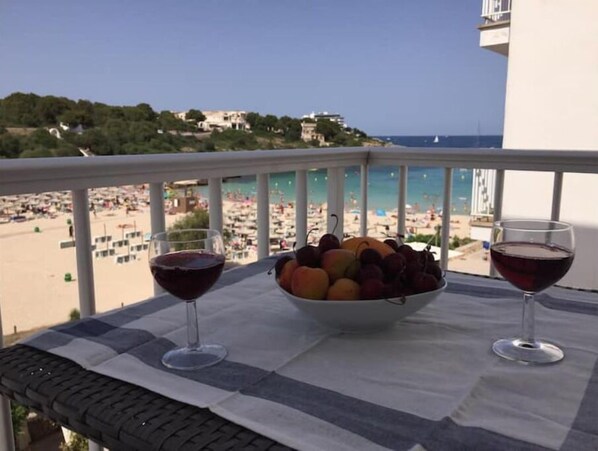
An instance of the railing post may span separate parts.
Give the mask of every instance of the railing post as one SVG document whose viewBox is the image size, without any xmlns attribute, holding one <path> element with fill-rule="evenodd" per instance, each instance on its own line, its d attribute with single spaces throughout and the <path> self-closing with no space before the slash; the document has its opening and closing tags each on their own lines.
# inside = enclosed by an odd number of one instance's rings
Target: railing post
<svg viewBox="0 0 598 451">
<path fill-rule="evenodd" d="M 258 259 L 264 258 L 270 255 L 269 228 L 270 207 L 269 204 L 269 174 L 257 174 L 257 208 L 258 248 Z"/>
<path fill-rule="evenodd" d="M 221 233 L 223 232 L 223 220 L 222 197 L 222 178 L 209 178 L 208 182 L 209 188 L 209 198 L 208 203 L 209 207 L 209 228 L 217 230 Z"/>
<path fill-rule="evenodd" d="M 72 191 L 74 226 L 76 250 L 77 275 L 80 312 L 82 318 L 95 314 L 95 300 L 94 277 L 91 243 L 91 237 L 88 198 L 88 191 L 84 189 Z"/>
<path fill-rule="evenodd" d="M 552 205 L 551 219 L 554 221 L 558 221 L 560 218 L 561 200 L 562 196 L 563 176 L 563 172 L 554 172 L 553 192 Z"/>
<path fill-rule="evenodd" d="M 77 276 L 81 319 L 93 315 L 96 313 L 95 301 L 94 275 L 91 244 L 91 236 L 89 212 L 88 189 L 72 190 L 73 210 L 76 250 Z M 88 447 L 89 451 L 102 451 L 104 448 L 88 439 Z"/>
<path fill-rule="evenodd" d="M 296 234 L 295 241 L 302 244 L 306 242 L 307 228 L 307 170 L 298 170 L 295 174 L 296 183 L 295 188 L 296 197 L 295 212 L 295 226 Z M 297 247 L 301 247 L 299 243 Z"/>
<path fill-rule="evenodd" d="M 336 224 L 336 220 L 330 216 L 335 213 L 338 218 L 338 225 L 334 234 L 342 241 L 343 240 L 344 218 L 344 178 L 345 172 L 344 168 L 328 168 L 327 173 L 328 179 L 327 190 L 327 201 L 328 205 L 327 218 L 327 232 L 331 234 Z"/>
<path fill-rule="evenodd" d="M 403 165 L 399 169 L 398 194 L 399 192 L 398 207 L 398 212 L 397 233 L 400 235 L 406 236 L 406 205 L 407 201 L 408 171 L 408 167 Z"/>
<path fill-rule="evenodd" d="M 453 168 L 445 168 L 444 181 L 444 193 L 442 217 L 441 242 L 441 248 L 440 263 L 441 269 L 446 271 L 448 268 L 448 256 L 450 236 L 451 198 L 452 200 L 452 184 Z"/>
<path fill-rule="evenodd" d="M 157 183 L 150 183 L 150 209 L 151 231 L 151 235 L 166 231 L 165 221 L 164 196 L 164 188 L 163 183 L 159 182 Z M 167 292 L 153 279 L 154 293 L 156 296 Z"/>
<path fill-rule="evenodd" d="M 14 432 L 12 427 L 12 423 L 10 403 L 9 399 L 3 396 L 0 396 L 0 450 L 15 451 L 14 442 Z M 0 313 L 0 348 L 4 348 L 3 338 L 3 334 L 1 312 Z"/>
<path fill-rule="evenodd" d="M 165 231 L 165 219 L 164 198 L 163 183 L 150 183 L 150 207 L 151 229 L 151 235 Z"/>
<path fill-rule="evenodd" d="M 367 213 L 368 203 L 368 168 L 369 168 L 367 164 L 362 164 L 361 167 L 360 174 L 361 178 L 360 183 L 360 236 L 367 236 L 367 229 L 368 225 L 367 223 L 368 217 Z"/>
<path fill-rule="evenodd" d="M 504 189 L 504 185 L 505 173 L 504 169 L 500 169 L 496 171 L 495 185 L 494 194 L 494 204 L 493 223 L 502 219 L 502 210 Z M 491 260 L 490 261 L 490 276 L 499 276 Z"/>
</svg>

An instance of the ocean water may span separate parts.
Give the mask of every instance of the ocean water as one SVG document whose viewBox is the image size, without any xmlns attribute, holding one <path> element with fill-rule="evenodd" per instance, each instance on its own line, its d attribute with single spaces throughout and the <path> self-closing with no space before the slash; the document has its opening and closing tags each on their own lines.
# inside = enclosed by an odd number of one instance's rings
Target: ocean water
<svg viewBox="0 0 598 451">
<path fill-rule="evenodd" d="M 408 176 L 407 202 L 412 206 L 424 212 L 433 206 L 437 209 L 443 206 L 444 169 L 431 167 L 409 167 Z M 491 148 L 502 148 L 502 136 L 491 136 L 438 136 L 437 143 L 434 136 L 377 136 L 382 140 L 406 147 L 472 148 L 476 147 Z M 379 209 L 390 210 L 397 208 L 398 200 L 398 167 L 370 167 L 368 177 L 368 209 L 373 210 Z M 471 169 L 456 169 L 453 173 L 453 188 L 451 206 L 453 212 L 459 214 L 468 214 L 471 206 L 472 174 Z M 295 172 L 270 174 L 271 202 L 291 202 L 295 200 Z M 308 202 L 316 205 L 327 201 L 327 183 L 326 170 L 308 171 Z M 358 208 L 360 199 L 360 167 L 347 167 L 345 173 L 345 206 L 350 209 Z M 253 197 L 256 193 L 255 176 L 235 178 L 223 183 L 223 191 L 242 197 Z M 196 191 L 207 197 L 207 187 L 197 187 Z"/>
</svg>

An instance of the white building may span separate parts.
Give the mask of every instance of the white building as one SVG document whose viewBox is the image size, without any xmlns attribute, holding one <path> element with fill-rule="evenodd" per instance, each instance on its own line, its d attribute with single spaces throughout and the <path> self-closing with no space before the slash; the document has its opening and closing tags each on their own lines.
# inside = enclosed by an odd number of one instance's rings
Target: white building
<svg viewBox="0 0 598 451">
<path fill-rule="evenodd" d="M 204 121 L 198 123 L 198 128 L 206 131 L 231 129 L 238 130 L 249 130 L 250 127 L 246 120 L 247 113 L 246 111 L 232 110 L 208 110 L 202 112 L 206 118 Z"/>
<path fill-rule="evenodd" d="M 172 114 L 178 119 L 185 121 L 186 119 L 187 111 L 179 112 L 171 111 Z"/>
<path fill-rule="evenodd" d="M 322 119 L 326 119 L 339 124 L 344 128 L 348 127 L 345 122 L 345 118 L 339 114 L 336 113 L 322 112 L 317 113 L 313 112 L 302 116 L 303 119 L 311 119 L 316 121 Z"/>
<path fill-rule="evenodd" d="M 320 133 L 316 133 L 316 128 L 317 124 L 314 122 L 302 122 L 301 125 L 302 129 L 301 134 L 301 140 L 308 142 L 317 141 L 320 146 L 322 146 L 326 144 L 324 136 Z"/>
<path fill-rule="evenodd" d="M 483 12 L 487 23 L 480 27 L 480 46 L 508 57 L 503 149 L 555 150 L 598 150 L 598 29 L 595 21 L 598 16 L 598 0 L 526 0 L 511 2 L 507 0 L 484 0 Z M 563 175 L 562 204 L 560 219 L 574 224 L 577 245 L 575 261 L 563 284 L 587 288 L 598 288 L 598 260 L 594 257 L 598 251 L 598 175 L 568 174 Z M 554 174 L 507 171 L 505 175 L 502 217 L 551 218 Z"/>
</svg>

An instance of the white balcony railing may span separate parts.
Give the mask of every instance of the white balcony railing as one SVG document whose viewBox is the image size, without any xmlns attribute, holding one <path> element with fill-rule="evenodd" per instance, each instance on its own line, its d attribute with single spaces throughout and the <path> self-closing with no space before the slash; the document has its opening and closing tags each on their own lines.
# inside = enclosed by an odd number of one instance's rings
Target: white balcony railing
<svg viewBox="0 0 598 451">
<path fill-rule="evenodd" d="M 505 21 L 509 21 L 511 13 L 511 0 L 483 0 L 481 17 L 485 19 L 485 23 L 491 23 Z"/>
<path fill-rule="evenodd" d="M 542 171 L 554 173 L 551 219 L 559 219 L 563 176 L 565 172 L 598 174 L 598 152 L 473 149 L 434 149 L 373 147 L 369 148 L 345 148 L 180 154 L 117 156 L 90 158 L 75 157 L 43 159 L 3 160 L 0 166 L 0 196 L 68 190 L 72 191 L 74 224 L 77 231 L 76 239 L 77 277 L 81 315 L 86 317 L 95 313 L 95 296 L 88 197 L 88 188 L 150 183 L 150 209 L 152 234 L 166 229 L 163 194 L 164 182 L 191 179 L 209 179 L 210 227 L 223 230 L 222 178 L 243 175 L 257 175 L 257 198 L 258 258 L 266 257 L 270 252 L 269 173 L 296 171 L 296 213 L 295 222 L 297 242 L 305 242 L 307 231 L 307 170 L 324 167 L 328 172 L 328 217 L 335 212 L 339 218 L 336 234 L 343 237 L 344 187 L 344 172 L 346 167 L 357 166 L 361 168 L 360 193 L 360 211 L 367 212 L 368 166 L 399 166 L 397 209 L 398 213 L 397 233 L 404 234 L 405 228 L 408 167 L 444 167 L 444 186 L 442 228 L 441 267 L 447 269 L 451 210 L 452 173 L 454 168 L 488 169 L 496 170 L 493 194 L 493 214 L 495 219 L 501 217 L 504 170 Z M 5 402 L 0 410 L 0 433 L 8 427 Z M 360 214 L 360 234 L 365 235 L 368 227 L 366 214 Z M 335 222 L 329 220 L 327 228 L 331 230 Z M 0 321 L 0 346 L 2 335 L 2 326 Z"/>
</svg>

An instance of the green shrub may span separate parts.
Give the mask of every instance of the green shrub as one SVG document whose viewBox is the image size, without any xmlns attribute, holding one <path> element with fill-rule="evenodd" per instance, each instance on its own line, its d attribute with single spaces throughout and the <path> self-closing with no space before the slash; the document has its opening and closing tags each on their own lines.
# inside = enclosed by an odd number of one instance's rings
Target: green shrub
<svg viewBox="0 0 598 451">
<path fill-rule="evenodd" d="M 23 427 L 26 422 L 27 416 L 29 412 L 28 408 L 19 404 L 11 403 L 11 414 L 13 430 L 14 434 L 16 435 L 21 431 Z"/>
<path fill-rule="evenodd" d="M 80 318 L 80 311 L 76 308 L 74 308 L 70 311 L 69 316 L 69 320 L 72 321 L 79 320 Z"/>
<path fill-rule="evenodd" d="M 82 436 L 74 432 L 69 442 L 70 443 L 64 443 L 60 445 L 60 451 L 88 451 L 88 441 Z"/>
</svg>

